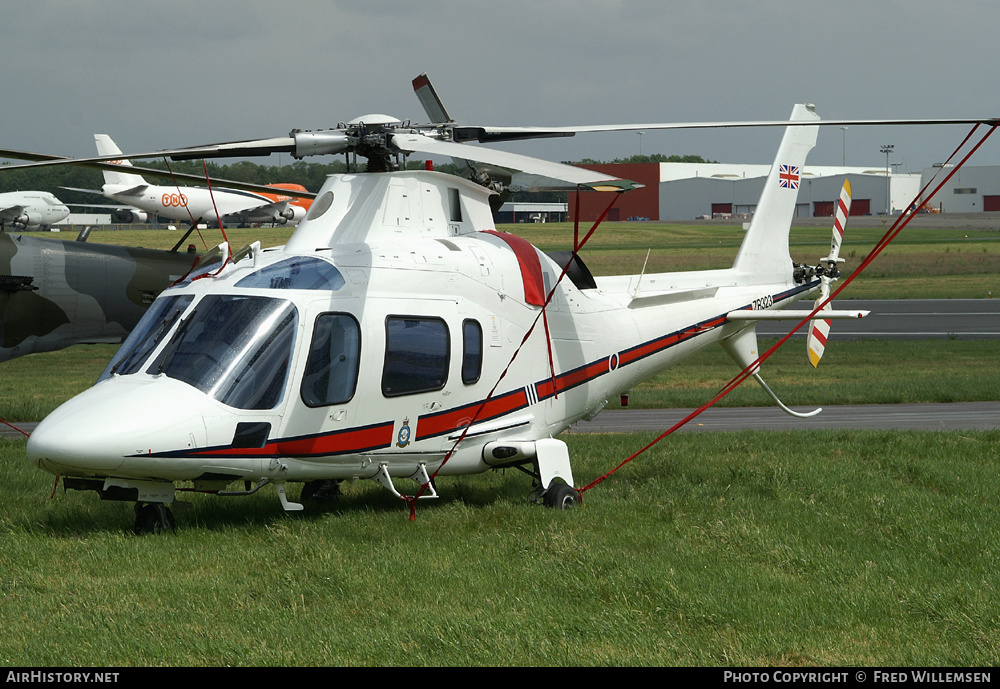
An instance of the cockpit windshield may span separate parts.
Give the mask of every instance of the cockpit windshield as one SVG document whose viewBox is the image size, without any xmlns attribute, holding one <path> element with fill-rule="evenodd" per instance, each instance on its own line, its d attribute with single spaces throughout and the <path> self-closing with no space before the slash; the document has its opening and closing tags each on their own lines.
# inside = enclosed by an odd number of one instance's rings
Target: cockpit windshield
<svg viewBox="0 0 1000 689">
<path fill-rule="evenodd" d="M 164 296 L 155 300 L 114 356 L 98 380 L 99 382 L 115 374 L 128 375 L 138 371 L 148 356 L 169 332 L 194 298 L 191 294 L 180 296 Z"/>
<path fill-rule="evenodd" d="M 226 295 L 209 295 L 200 301 L 192 312 L 178 327 L 170 341 L 146 370 L 149 374 L 162 374 L 189 384 L 225 404 L 239 409 L 272 409 L 281 401 L 286 382 L 297 320 L 297 312 L 293 304 L 286 300 L 263 297 Z"/>
</svg>

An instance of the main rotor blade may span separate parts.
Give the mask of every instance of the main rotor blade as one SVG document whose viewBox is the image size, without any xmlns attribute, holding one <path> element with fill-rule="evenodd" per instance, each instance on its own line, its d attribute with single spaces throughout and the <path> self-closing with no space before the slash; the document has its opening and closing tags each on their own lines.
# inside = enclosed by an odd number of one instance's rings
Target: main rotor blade
<svg viewBox="0 0 1000 689">
<path fill-rule="evenodd" d="M 207 180 L 204 176 L 137 166 L 124 167 L 121 165 L 96 159 L 79 159 L 5 149 L 0 149 L 0 158 L 37 161 L 33 163 L 18 165 L 5 165 L 0 170 L 4 172 L 49 165 L 74 165 L 109 171 L 141 174 L 162 179 L 181 181 L 198 184 L 204 184 L 209 181 L 214 185 L 251 192 L 272 194 L 279 193 L 284 196 L 306 199 L 314 199 L 316 195 L 311 192 L 282 189 L 278 191 L 273 187 L 211 177 Z M 130 157 L 125 155 L 116 155 L 110 160 L 120 160 Z"/>
<path fill-rule="evenodd" d="M 18 167 L 40 167 L 56 165 L 75 164 L 88 165 L 92 163 L 110 163 L 114 161 L 153 158 L 169 158 L 179 160 L 206 158 L 268 155 L 273 152 L 292 152 L 295 148 L 295 140 L 289 137 L 238 142 L 141 153 L 118 153 L 111 155 L 80 158 L 71 158 L 17 151 L 8 149 L 0 149 L 0 157 L 39 161 L 30 165 L 23 165 Z"/>
<path fill-rule="evenodd" d="M 415 93 L 432 123 L 447 123 L 454 122 L 427 76 L 425 72 L 411 81 Z"/>
<path fill-rule="evenodd" d="M 232 142 L 139 153 L 117 153 L 110 155 L 81 158 L 66 158 L 4 149 L 0 149 L 0 157 L 6 157 L 38 161 L 31 164 L 17 167 L 39 167 L 69 164 L 111 163 L 115 161 L 154 158 L 169 158 L 173 160 L 184 160 L 209 158 L 265 156 L 275 153 L 290 153 L 298 159 L 305 156 L 341 153 L 348 149 L 351 143 L 351 136 L 346 130 L 322 130 L 318 131 L 293 131 L 290 136 Z"/>
<path fill-rule="evenodd" d="M 393 144 L 403 151 L 442 155 L 470 160 L 515 169 L 534 175 L 539 175 L 574 186 L 583 186 L 600 191 L 619 191 L 639 188 L 643 185 L 590 170 L 501 151 L 436 140 L 419 134 L 395 134 L 392 138 Z M 556 185 L 567 189 L 566 184 Z"/>
<path fill-rule="evenodd" d="M 541 138 L 568 137 L 580 133 L 592 133 L 640 130 L 702 129 L 804 126 L 855 126 L 918 125 L 981 124 L 992 126 L 1000 124 L 1000 118 L 968 118 L 946 119 L 846 119 L 791 122 L 787 120 L 656 123 L 592 125 L 553 127 L 528 127 L 456 126 L 453 130 L 454 141 L 476 141 L 483 143 Z"/>
</svg>

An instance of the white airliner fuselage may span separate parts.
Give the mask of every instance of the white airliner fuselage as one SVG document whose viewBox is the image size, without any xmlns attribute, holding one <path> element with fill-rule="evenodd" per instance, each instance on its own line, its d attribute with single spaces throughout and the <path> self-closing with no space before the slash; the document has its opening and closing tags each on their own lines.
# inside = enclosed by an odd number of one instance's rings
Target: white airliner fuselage
<svg viewBox="0 0 1000 689">
<path fill-rule="evenodd" d="M 70 212 L 67 206 L 52 194 L 48 192 L 34 191 L 18 191 L 12 192 L 0 193 L 0 221 L 14 229 L 23 230 L 30 230 L 47 229 L 52 225 L 68 217 Z"/>
<path fill-rule="evenodd" d="M 306 190 L 299 185 L 273 185 L 275 194 L 259 193 L 223 188 L 182 187 L 150 184 L 140 175 L 124 170 L 120 173 L 105 171 L 102 192 L 104 196 L 122 204 L 121 213 L 131 213 L 131 221 L 144 221 L 150 217 L 160 216 L 185 223 L 217 223 L 220 219 L 224 223 L 248 224 L 259 223 L 297 224 L 305 216 L 311 202 L 283 194 L 284 189 Z M 98 152 L 103 156 L 122 153 L 107 135 L 97 134 L 95 138 Z M 128 160 L 117 161 L 125 168 L 132 167 Z"/>
</svg>

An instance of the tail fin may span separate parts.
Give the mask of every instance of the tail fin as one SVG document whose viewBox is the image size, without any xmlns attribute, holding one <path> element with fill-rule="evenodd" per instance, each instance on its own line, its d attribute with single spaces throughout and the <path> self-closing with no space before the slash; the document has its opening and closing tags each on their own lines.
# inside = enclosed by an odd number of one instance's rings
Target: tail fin
<svg viewBox="0 0 1000 689">
<path fill-rule="evenodd" d="M 105 184 L 129 187 L 134 187 L 147 184 L 140 175 L 131 173 L 110 171 L 103 171 Z M 123 153 L 109 136 L 104 134 L 95 134 L 95 140 L 99 156 L 108 156 Z M 112 162 L 127 167 L 131 167 L 131 162 L 127 160 L 121 160 Z"/>
<path fill-rule="evenodd" d="M 789 229 L 794 215 L 803 166 L 808 153 L 816 143 L 818 126 L 793 126 L 787 127 L 741 248 L 734 264 L 735 271 L 746 274 L 749 284 L 787 281 L 791 277 L 792 263 L 789 252 Z M 813 105 L 798 104 L 794 106 L 790 121 L 819 121 Z"/>
</svg>

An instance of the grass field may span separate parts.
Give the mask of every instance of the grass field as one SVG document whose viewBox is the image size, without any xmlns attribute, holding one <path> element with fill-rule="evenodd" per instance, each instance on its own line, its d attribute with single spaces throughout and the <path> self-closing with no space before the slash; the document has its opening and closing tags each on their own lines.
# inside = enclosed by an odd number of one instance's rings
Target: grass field
<svg viewBox="0 0 1000 689">
<path fill-rule="evenodd" d="M 1000 400 L 1000 370 L 991 363 L 1000 360 L 1000 341 L 968 340 L 887 341 L 883 340 L 833 341 L 817 370 L 808 364 L 802 340 L 788 342 L 766 362 L 763 369 L 765 379 L 787 405 L 829 405 L 833 404 L 989 401 Z M 39 421 L 63 401 L 93 385 L 117 347 L 112 345 L 77 346 L 65 350 L 23 357 L 6 362 L 0 368 L 0 419 L 15 421 Z M 679 408 L 700 406 L 740 371 L 721 347 L 711 347 L 635 388 L 629 399 L 631 408 Z M 770 406 L 774 403 L 756 383 L 749 380 L 720 402 L 720 406 Z M 761 351 L 773 344 L 773 340 L 760 339 Z M 618 401 L 613 399 L 608 408 L 618 408 Z"/>
<path fill-rule="evenodd" d="M 904 230 L 863 275 L 854 281 L 842 294 L 842 298 L 986 298 L 990 293 L 1000 298 L 1000 232 L 984 229 L 938 229 L 922 227 Z M 731 267 L 744 233 L 740 224 L 723 225 L 668 223 L 604 223 L 581 253 L 594 275 L 633 274 L 641 272 L 649 251 L 648 273 Z M 572 247 L 573 225 L 568 223 L 500 225 L 498 229 L 517 233 L 544 250 L 565 250 Z M 830 229 L 823 227 L 793 227 L 790 239 L 793 260 L 814 265 L 829 252 Z M 88 241 L 169 249 L 180 236 L 176 231 L 94 231 Z M 884 233 L 884 228 L 849 228 L 841 254 L 847 262 L 840 268 L 846 275 L 855 269 Z M 238 247 L 259 240 L 266 247 L 285 243 L 292 232 L 291 228 L 227 229 L 231 246 Z M 201 250 L 220 242 L 218 230 L 206 230 L 188 240 Z"/>
<path fill-rule="evenodd" d="M 1000 613 L 996 607 L 1000 542 L 995 510 L 1000 499 L 998 433 L 757 432 L 675 436 L 588 493 L 581 509 L 561 513 L 526 504 L 529 480 L 516 471 L 440 481 L 441 500 L 422 502 L 412 523 L 402 503 L 371 482 L 351 485 L 338 507 L 293 516 L 283 513 L 273 492 L 235 500 L 194 495 L 175 535 L 139 538 L 127 534 L 131 505 L 101 502 L 92 494 L 70 492 L 49 500 L 52 479 L 22 462 L 23 441 L 0 442 L 1 502 L 0 664 L 45 666 L 264 665 L 478 666 L 483 665 L 992 666 L 1000 662 Z M 567 437 L 581 485 L 649 436 L 612 435 Z"/>
</svg>

